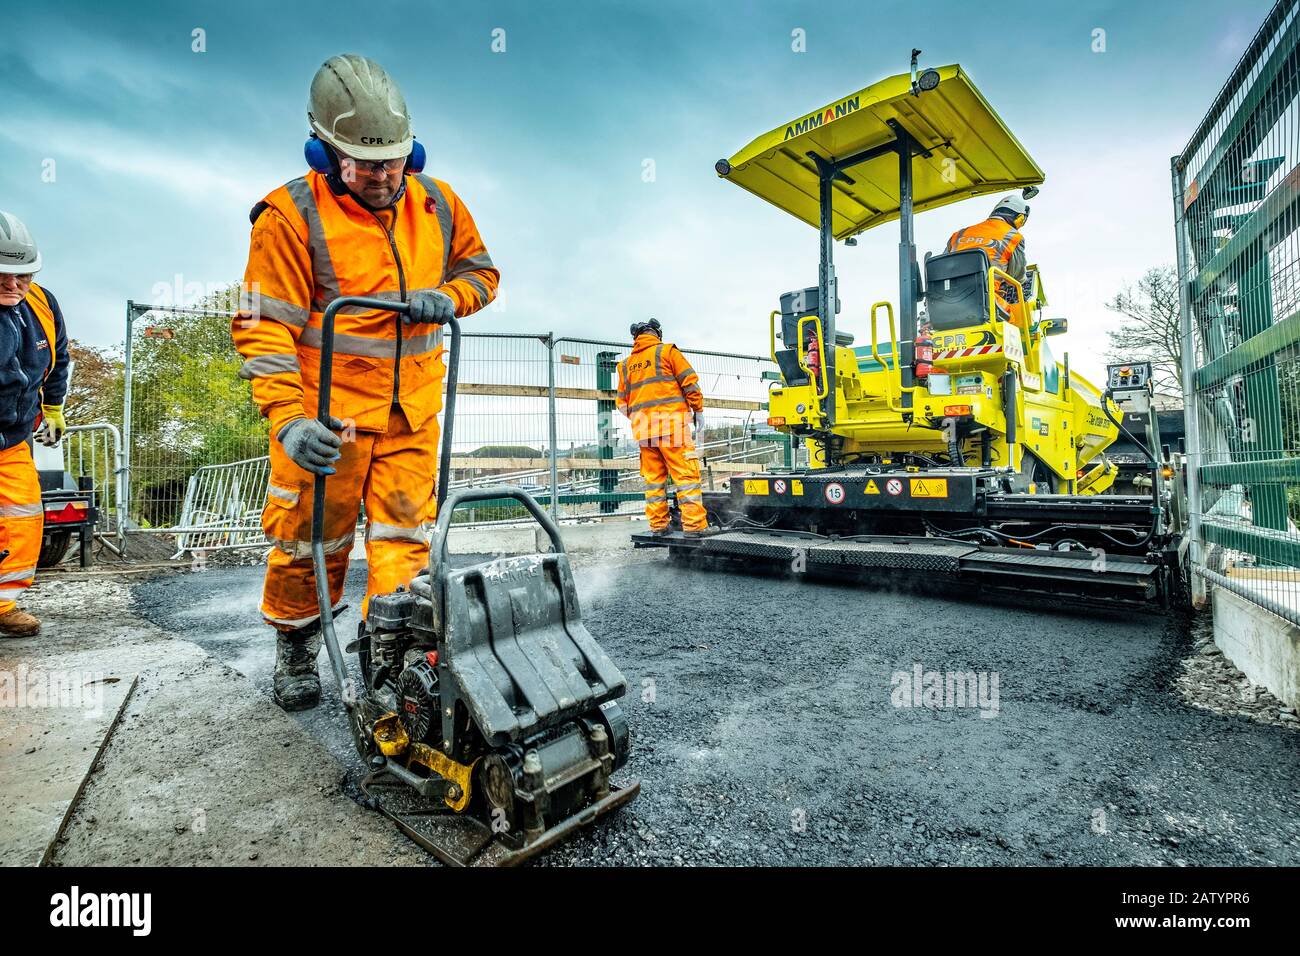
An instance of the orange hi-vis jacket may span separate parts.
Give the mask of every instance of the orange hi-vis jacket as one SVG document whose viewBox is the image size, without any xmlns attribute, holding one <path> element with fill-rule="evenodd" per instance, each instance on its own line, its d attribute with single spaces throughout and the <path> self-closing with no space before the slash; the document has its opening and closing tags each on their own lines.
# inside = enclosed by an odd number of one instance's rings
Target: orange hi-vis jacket
<svg viewBox="0 0 1300 956">
<path fill-rule="evenodd" d="M 1023 241 L 1023 235 L 1013 226 L 1001 218 L 994 217 L 952 233 L 945 251 L 950 252 L 963 251 L 972 248 L 978 248 L 985 253 L 991 264 L 1007 271 L 1017 248 Z"/>
<path fill-rule="evenodd" d="M 689 420 L 692 412 L 703 412 L 704 400 L 698 382 L 698 376 L 675 344 L 662 342 L 654 334 L 644 333 L 636 337 L 632 352 L 619 365 L 618 409 L 631 420 L 633 435 L 638 442 L 667 439 L 671 445 L 684 446 L 690 444 Z"/>
<path fill-rule="evenodd" d="M 447 184 L 421 174 L 406 174 L 403 195 L 390 207 L 372 212 L 348 193 L 336 194 L 324 175 L 313 171 L 273 191 L 256 208 L 239 314 L 232 323 L 232 337 L 245 361 L 239 375 L 252 381 L 254 398 L 275 435 L 291 420 L 316 414 L 323 311 L 338 296 L 365 296 L 406 302 L 414 292 L 438 290 L 452 298 L 457 316 L 473 314 L 494 299 L 500 278 L 468 210 Z M 345 308 L 336 316 L 330 413 L 363 431 L 386 432 L 391 405 L 399 402 L 412 429 L 418 430 L 441 409 L 443 366 L 441 327 L 402 324 L 401 317 L 389 312 Z"/>
</svg>

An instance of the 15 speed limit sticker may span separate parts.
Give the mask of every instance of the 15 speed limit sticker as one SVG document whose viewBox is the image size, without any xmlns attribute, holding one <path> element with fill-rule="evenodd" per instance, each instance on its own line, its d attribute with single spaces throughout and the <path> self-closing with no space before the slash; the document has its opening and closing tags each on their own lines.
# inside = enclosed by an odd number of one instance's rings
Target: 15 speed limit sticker
<svg viewBox="0 0 1300 956">
<path fill-rule="evenodd" d="M 901 494 L 903 489 L 903 485 L 901 480 L 896 478 L 891 478 L 886 482 L 885 489 L 888 494 L 892 496 L 897 496 Z"/>
<path fill-rule="evenodd" d="M 845 499 L 846 495 L 844 487 L 839 483 L 833 482 L 826 485 L 824 490 L 824 494 L 827 501 L 832 504 L 841 504 Z"/>
</svg>

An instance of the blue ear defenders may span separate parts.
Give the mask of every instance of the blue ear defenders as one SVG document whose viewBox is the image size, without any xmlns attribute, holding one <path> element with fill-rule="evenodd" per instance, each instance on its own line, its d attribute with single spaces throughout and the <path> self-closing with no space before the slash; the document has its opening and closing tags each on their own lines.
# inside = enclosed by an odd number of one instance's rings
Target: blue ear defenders
<svg viewBox="0 0 1300 956">
<path fill-rule="evenodd" d="M 315 171 L 327 175 L 337 175 L 339 171 L 336 153 L 313 133 L 304 145 L 304 156 L 310 168 Z M 404 173 L 420 173 L 426 164 L 426 153 L 423 145 L 413 138 L 412 150 L 407 159 Z"/>
<path fill-rule="evenodd" d="M 405 171 L 408 173 L 421 173 L 426 163 L 426 153 L 422 144 L 413 136 L 412 150 L 408 158 Z"/>
<path fill-rule="evenodd" d="M 313 133 L 309 137 L 304 146 L 304 156 L 310 168 L 316 172 L 328 175 L 337 173 L 333 151 Z"/>
</svg>

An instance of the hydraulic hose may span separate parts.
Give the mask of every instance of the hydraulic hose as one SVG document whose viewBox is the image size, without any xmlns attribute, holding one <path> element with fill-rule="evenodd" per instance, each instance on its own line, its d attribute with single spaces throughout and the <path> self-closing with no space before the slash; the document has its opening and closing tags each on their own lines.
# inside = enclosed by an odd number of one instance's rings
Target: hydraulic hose
<svg viewBox="0 0 1300 956">
<path fill-rule="evenodd" d="M 1143 441 L 1140 441 L 1132 435 L 1124 425 L 1111 414 L 1108 403 L 1110 396 L 1109 389 L 1103 397 L 1102 406 L 1105 415 L 1128 439 L 1140 448 L 1153 469 L 1160 467 L 1159 463 Z"/>
<path fill-rule="evenodd" d="M 1102 399 L 1102 408 L 1107 418 L 1132 442 L 1142 449 L 1144 456 L 1152 468 L 1152 477 L 1151 496 L 1153 512 L 1153 522 L 1150 530 L 1145 540 L 1149 541 L 1153 538 L 1158 525 L 1162 524 L 1162 503 L 1160 499 L 1160 491 L 1162 484 L 1159 473 L 1161 466 L 1151 450 L 1147 448 L 1146 443 L 1138 441 L 1126 427 L 1111 414 L 1108 404 L 1111 392 L 1108 388 Z M 1155 408 L 1150 408 L 1148 414 L 1156 415 Z"/>
</svg>

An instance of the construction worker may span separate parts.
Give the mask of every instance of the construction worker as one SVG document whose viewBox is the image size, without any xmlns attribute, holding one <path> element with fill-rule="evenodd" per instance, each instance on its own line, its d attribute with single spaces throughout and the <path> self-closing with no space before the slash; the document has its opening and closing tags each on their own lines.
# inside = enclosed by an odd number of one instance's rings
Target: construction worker
<svg viewBox="0 0 1300 956">
<path fill-rule="evenodd" d="M 1024 281 L 1027 264 L 1024 240 L 1020 231 L 1029 217 L 1030 207 L 1024 199 L 1013 193 L 1000 199 L 986 220 L 953 233 L 944 252 L 948 253 L 977 248 L 984 252 L 992 266 L 996 266 L 1020 282 Z M 1006 312 L 1016 299 L 1014 288 L 1000 279 L 996 293 Z"/>
<path fill-rule="evenodd" d="M 286 710 L 310 708 L 319 701 L 320 626 L 310 551 L 313 474 L 328 474 L 324 542 L 331 600 L 337 614 L 361 501 L 368 519 L 365 543 L 369 569 L 363 616 L 370 596 L 404 586 L 428 562 L 426 526 L 433 518 L 444 365 L 441 326 L 452 316 L 469 316 L 494 299 L 500 278 L 466 206 L 446 183 L 421 173 L 425 158 L 398 86 L 378 63 L 356 54 L 344 54 L 327 59 L 312 80 L 308 118 L 311 132 L 305 151 L 311 171 L 273 191 L 253 208 L 250 251 L 240 311 L 232 323 L 232 338 L 245 361 L 239 375 L 251 381 L 254 399 L 270 423 L 271 476 L 262 525 L 271 544 L 261 610 L 278 635 L 272 697 Z M 316 420 L 322 317 L 327 304 L 337 297 L 359 295 L 410 303 L 409 315 L 344 308 L 335 321 L 330 428 Z"/>
<path fill-rule="evenodd" d="M 49 446 L 57 444 L 66 430 L 63 408 L 67 387 L 69 352 L 62 313 L 53 295 L 33 282 L 33 275 L 42 268 L 42 257 L 25 225 L 14 216 L 0 210 L 0 556 L 0 637 L 24 637 L 40 633 L 40 619 L 16 606 L 17 598 L 33 583 L 43 535 L 43 509 L 39 479 L 28 442 L 39 422 L 36 439 Z"/>
<path fill-rule="evenodd" d="M 640 447 L 640 473 L 646 484 L 645 508 L 652 535 L 669 534 L 668 479 L 674 486 L 685 535 L 701 538 L 718 530 L 709 527 L 702 499 L 699 465 L 690 428 L 698 438 L 703 432 L 704 402 L 697 375 L 675 344 L 663 342 L 661 324 L 653 318 L 646 322 L 634 323 L 629 330 L 634 338 L 633 351 L 619 364 L 618 409 L 631 420 L 633 434 Z"/>
</svg>

